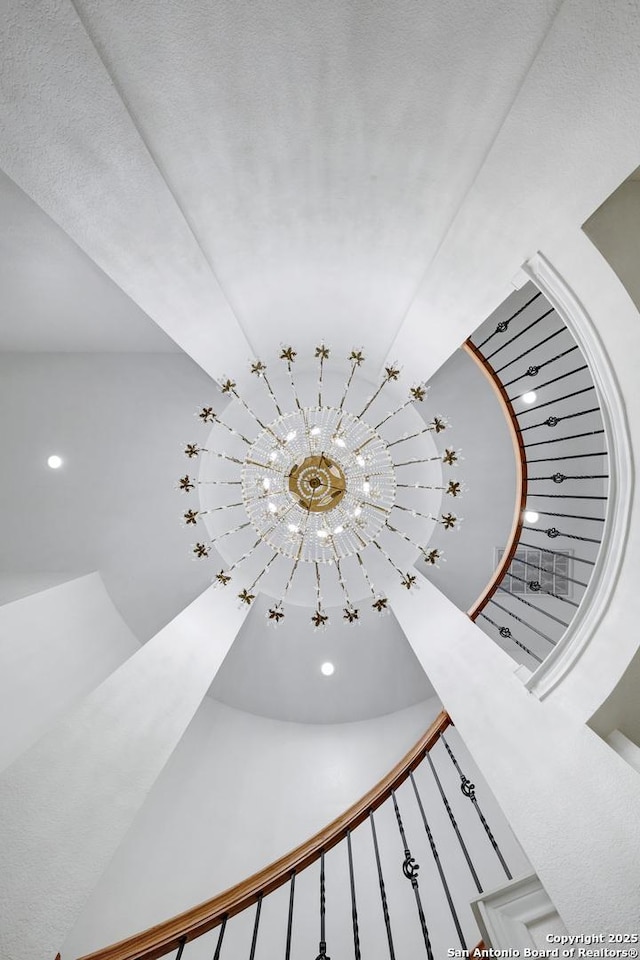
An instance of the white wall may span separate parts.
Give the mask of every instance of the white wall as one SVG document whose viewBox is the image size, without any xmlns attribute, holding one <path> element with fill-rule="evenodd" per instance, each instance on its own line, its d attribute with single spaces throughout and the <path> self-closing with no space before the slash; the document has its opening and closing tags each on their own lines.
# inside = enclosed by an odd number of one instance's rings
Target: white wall
<svg viewBox="0 0 640 960">
<path fill-rule="evenodd" d="M 55 719 L 98 685 L 139 648 L 139 644 L 114 607 L 98 574 L 94 573 L 0 607 L 0 740 L 0 770 L 5 767 L 31 745 Z"/>
</svg>

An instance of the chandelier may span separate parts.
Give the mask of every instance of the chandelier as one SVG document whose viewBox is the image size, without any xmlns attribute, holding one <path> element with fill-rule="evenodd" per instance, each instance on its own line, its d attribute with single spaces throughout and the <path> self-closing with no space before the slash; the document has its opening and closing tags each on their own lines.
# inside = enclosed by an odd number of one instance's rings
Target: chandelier
<svg viewBox="0 0 640 960">
<path fill-rule="evenodd" d="M 272 598 L 266 616 L 274 625 L 285 619 L 287 602 L 312 607 L 311 621 L 316 628 L 328 625 L 330 608 L 338 607 L 345 622 L 358 623 L 363 600 L 381 615 L 390 606 L 382 585 L 390 572 L 406 590 L 415 589 L 417 578 L 412 566 L 420 557 L 429 565 L 438 565 L 443 551 L 428 546 L 435 528 L 458 529 L 461 519 L 444 505 L 444 498 L 459 498 L 464 491 L 461 481 L 442 472 L 458 466 L 461 451 L 437 444 L 434 439 L 451 425 L 441 414 L 428 419 L 420 412 L 428 392 L 424 383 L 414 385 L 388 413 L 375 413 L 401 376 L 396 365 L 388 366 L 372 394 L 370 384 L 356 375 L 365 359 L 361 349 L 349 354 L 347 372 L 328 383 L 329 350 L 323 343 L 315 349 L 313 373 L 298 374 L 297 353 L 291 346 L 283 347 L 279 357 L 287 371 L 279 385 L 267 376 L 267 366 L 258 359 L 250 364 L 251 375 L 262 383 L 257 394 L 249 399 L 232 378 L 223 377 L 220 391 L 227 401 L 222 414 L 206 405 L 195 416 L 210 430 L 205 444 L 187 443 L 184 452 L 188 459 L 200 458 L 199 474 L 180 477 L 178 488 L 186 494 L 198 493 L 199 503 L 182 514 L 185 526 L 202 525 L 209 535 L 191 546 L 198 560 L 221 556 L 229 562 L 214 575 L 213 582 L 227 589 L 233 581 L 240 604 L 251 606 L 260 590 Z M 233 453 L 221 448 L 231 444 Z"/>
</svg>

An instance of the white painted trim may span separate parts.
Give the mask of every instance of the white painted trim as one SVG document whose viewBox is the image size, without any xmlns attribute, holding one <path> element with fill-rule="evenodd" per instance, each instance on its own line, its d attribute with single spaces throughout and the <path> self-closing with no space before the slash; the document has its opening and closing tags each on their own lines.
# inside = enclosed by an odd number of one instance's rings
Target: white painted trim
<svg viewBox="0 0 640 960">
<path fill-rule="evenodd" d="M 548 933 L 558 934 L 567 932 L 554 905 L 535 874 L 531 874 L 485 894 L 471 902 L 471 906 L 485 945 L 495 950 L 500 949 L 522 950 L 528 947 L 539 948 L 530 931 L 531 924 L 547 921 L 549 925 Z"/>
<path fill-rule="evenodd" d="M 542 700 L 560 684 L 575 665 L 591 640 L 611 601 L 623 560 L 628 532 L 634 481 L 630 437 L 622 395 L 607 354 L 591 318 L 578 298 L 551 264 L 540 252 L 523 265 L 522 269 L 543 293 L 568 327 L 586 359 L 594 382 L 602 414 L 609 455 L 609 496 L 602 542 L 592 576 L 579 608 L 564 636 L 526 683 L 527 688 Z"/>
</svg>

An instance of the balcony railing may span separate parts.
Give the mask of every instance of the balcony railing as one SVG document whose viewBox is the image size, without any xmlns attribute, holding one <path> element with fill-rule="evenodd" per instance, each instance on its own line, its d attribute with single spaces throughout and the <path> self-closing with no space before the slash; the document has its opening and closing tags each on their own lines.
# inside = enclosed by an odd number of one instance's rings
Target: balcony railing
<svg viewBox="0 0 640 960">
<path fill-rule="evenodd" d="M 597 392 L 587 363 L 568 327 L 540 292 L 531 284 L 508 299 L 502 310 L 485 322 L 465 345 L 492 378 L 511 421 L 519 465 L 518 515 L 511 540 L 498 560 L 493 582 L 469 615 L 516 660 L 535 670 L 566 632 L 586 593 L 595 567 L 603 535 L 607 506 L 608 472 L 606 435 Z"/>
<path fill-rule="evenodd" d="M 332 956 L 360 958 L 373 955 L 398 960 L 415 960 L 420 956 L 440 958 L 451 947 L 472 952 L 480 937 L 470 906 L 470 898 L 512 877 L 507 859 L 518 847 L 484 787 L 473 783 L 468 759 L 447 714 L 442 712 L 417 744 L 377 786 L 318 834 L 263 870 L 220 895 L 150 929 L 85 957 L 81 960 L 154 960 L 171 954 L 177 960 L 223 960 L 308 957 L 325 960 Z"/>
</svg>

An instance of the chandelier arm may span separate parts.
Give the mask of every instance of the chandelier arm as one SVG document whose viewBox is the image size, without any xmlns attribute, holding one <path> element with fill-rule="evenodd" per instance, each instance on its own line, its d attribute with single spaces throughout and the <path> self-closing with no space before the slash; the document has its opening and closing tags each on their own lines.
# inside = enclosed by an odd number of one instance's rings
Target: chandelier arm
<svg viewBox="0 0 640 960">
<path fill-rule="evenodd" d="M 395 502 L 392 509 L 397 509 L 402 511 L 411 513 L 412 516 L 431 521 L 437 522 L 437 518 L 430 514 L 424 514 L 420 512 L 407 507 L 401 505 Z M 426 488 L 429 489 L 439 489 L 437 488 Z M 409 484 L 404 486 L 410 486 Z"/>
<path fill-rule="evenodd" d="M 352 360 L 352 366 L 351 371 L 347 380 L 345 386 L 341 400 L 338 409 L 342 411 L 347 397 L 348 392 L 350 388 L 356 368 L 360 365 L 356 360 Z"/>
<path fill-rule="evenodd" d="M 321 408 L 322 406 L 323 372 L 323 368 L 324 360 L 329 358 L 329 351 L 322 343 L 316 350 L 315 356 L 319 359 L 318 391 L 318 407 Z"/>
<path fill-rule="evenodd" d="M 428 426 L 423 429 L 411 435 L 405 436 L 391 442 L 387 443 L 388 448 L 410 440 L 415 439 L 429 432 L 433 432 L 435 428 L 432 426 Z"/>
<path fill-rule="evenodd" d="M 379 544 L 377 540 L 372 541 L 372 543 L 382 553 L 385 558 L 393 568 L 401 577 L 405 576 L 403 572 L 395 563 L 391 558 L 384 548 Z"/>
<path fill-rule="evenodd" d="M 412 398 L 410 397 L 398 407 L 387 415 L 385 418 L 375 425 L 373 429 L 377 430 L 412 403 Z"/>
<path fill-rule="evenodd" d="M 232 427 L 219 417 L 216 417 L 215 422 L 219 425 L 223 427 L 232 435 L 237 437 L 249 446 L 251 445 L 251 441 L 247 438 L 241 433 Z"/>
<path fill-rule="evenodd" d="M 321 581 L 320 576 L 319 565 L 316 560 L 315 565 L 316 596 L 316 608 L 317 612 L 321 614 L 323 609 L 321 590 Z"/>
<path fill-rule="evenodd" d="M 267 571 L 278 555 L 278 554 L 274 552 L 271 557 L 265 565 L 262 570 L 254 580 L 252 584 L 247 588 L 247 593 L 254 589 L 257 584 Z"/>
<path fill-rule="evenodd" d="M 269 380 L 267 376 L 266 371 L 262 373 L 262 377 L 277 411 L 278 415 L 280 418 L 283 414 Z"/>
<path fill-rule="evenodd" d="M 242 485 L 242 480 L 235 480 L 231 481 L 227 480 L 219 480 L 198 480 L 197 483 L 199 485 Z"/>
<path fill-rule="evenodd" d="M 290 382 L 295 403 L 298 410 L 302 410 L 301 404 L 300 404 L 293 374 L 292 361 L 291 359 L 286 359 Z M 295 356 L 295 352 L 291 355 Z"/>
<path fill-rule="evenodd" d="M 358 561 L 361 571 L 366 582 L 371 592 L 374 601 L 377 597 L 377 592 L 371 580 L 367 570 L 360 553 L 356 553 L 356 557 Z"/>
<path fill-rule="evenodd" d="M 211 539 L 208 542 L 212 544 L 216 544 L 227 536 L 235 534 L 246 528 L 250 526 L 250 521 L 245 521 L 244 523 L 232 529 L 222 533 Z"/>
<path fill-rule="evenodd" d="M 260 537 L 238 560 L 237 560 L 228 568 L 228 572 L 230 573 L 237 569 L 258 547 L 262 541 Z"/>
<path fill-rule="evenodd" d="M 394 468 L 400 467 L 439 461 L 442 459 L 440 455 L 424 458 L 415 458 L 405 462 L 393 463 Z"/>
</svg>

